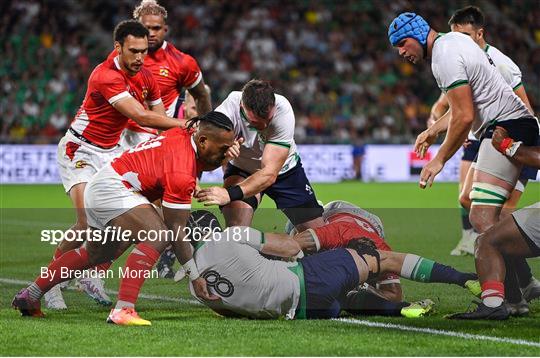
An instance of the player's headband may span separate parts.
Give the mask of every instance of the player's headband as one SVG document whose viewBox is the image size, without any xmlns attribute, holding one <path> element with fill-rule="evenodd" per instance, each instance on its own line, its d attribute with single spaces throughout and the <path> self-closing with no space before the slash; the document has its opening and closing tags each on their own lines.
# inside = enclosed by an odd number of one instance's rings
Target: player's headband
<svg viewBox="0 0 540 358">
<path fill-rule="evenodd" d="M 427 39 L 430 29 L 429 24 L 419 15 L 409 12 L 405 12 L 396 17 L 389 26 L 388 33 L 389 40 L 392 46 L 396 46 L 401 41 L 406 38 L 412 38 L 416 40 L 425 48 L 427 45 Z"/>
</svg>

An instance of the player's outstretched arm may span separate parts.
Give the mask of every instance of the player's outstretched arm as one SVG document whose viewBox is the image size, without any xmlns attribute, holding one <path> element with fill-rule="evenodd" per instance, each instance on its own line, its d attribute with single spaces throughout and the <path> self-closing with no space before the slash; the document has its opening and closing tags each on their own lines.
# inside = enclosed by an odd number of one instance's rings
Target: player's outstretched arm
<svg viewBox="0 0 540 358">
<path fill-rule="evenodd" d="M 287 258 L 296 256 L 301 250 L 300 245 L 287 234 L 271 233 L 264 233 L 251 227 L 243 226 L 233 226 L 224 230 L 222 237 L 236 241 L 238 243 L 249 245 L 264 254 Z"/>
<path fill-rule="evenodd" d="M 197 267 L 193 258 L 190 241 L 186 237 L 187 232 L 185 229 L 190 213 L 190 209 L 176 209 L 163 206 L 163 213 L 164 221 L 170 231 L 174 235 L 170 238 L 173 250 L 179 262 L 182 266 L 193 285 L 196 295 L 203 300 L 219 300 L 218 296 L 209 294 L 206 282 L 204 278 L 200 277 Z"/>
<path fill-rule="evenodd" d="M 113 104 L 114 108 L 125 116 L 134 120 L 138 124 L 144 127 L 148 127 L 163 130 L 178 127 L 185 127 L 185 121 L 168 117 L 146 109 L 136 100 L 133 97 L 129 96 L 117 101 Z"/>
<path fill-rule="evenodd" d="M 512 158 L 522 164 L 525 165 L 536 168 L 540 168 L 540 147 L 526 146 L 521 145 L 521 142 L 516 142 L 510 138 L 507 131 L 501 127 L 496 127 L 492 137 L 492 144 L 498 151 L 507 156 Z"/>
<path fill-rule="evenodd" d="M 441 94 L 438 99 L 433 105 L 430 112 L 430 115 L 427 122 L 427 127 L 429 128 L 430 127 L 447 113 L 449 109 L 449 105 L 448 100 L 444 92 L 441 92 Z"/>
<path fill-rule="evenodd" d="M 447 95 L 450 105 L 451 118 L 449 120 L 447 135 L 437 154 L 422 170 L 420 177 L 420 187 L 424 188 L 432 185 L 435 178 L 442 169 L 444 165 L 457 151 L 465 141 L 469 132 L 475 117 L 474 105 L 472 98 L 472 91 L 469 84 L 464 84 L 448 91 Z"/>
<path fill-rule="evenodd" d="M 275 181 L 289 154 L 289 148 L 284 147 L 267 143 L 263 152 L 261 164 L 261 169 L 250 176 L 245 180 L 239 184 L 240 188 L 241 188 L 245 198 L 250 197 L 261 192 L 272 185 Z"/>
</svg>

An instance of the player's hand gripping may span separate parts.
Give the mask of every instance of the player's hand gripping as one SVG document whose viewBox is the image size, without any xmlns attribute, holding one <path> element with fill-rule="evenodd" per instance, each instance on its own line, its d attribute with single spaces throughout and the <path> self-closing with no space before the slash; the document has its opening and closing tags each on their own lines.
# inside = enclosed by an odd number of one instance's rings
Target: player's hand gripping
<svg viewBox="0 0 540 358">
<path fill-rule="evenodd" d="M 492 144 L 495 148 L 496 149 L 504 154 L 504 150 L 501 151 L 501 146 L 503 142 L 506 138 L 509 138 L 509 135 L 507 131 L 502 127 L 497 126 L 494 131 L 492 137 Z"/>
<path fill-rule="evenodd" d="M 236 158 L 240 155 L 240 148 L 244 141 L 244 138 L 240 138 L 236 140 L 235 140 L 233 146 L 229 147 L 225 155 L 225 163 L 226 163 Z"/>
<path fill-rule="evenodd" d="M 417 155 L 420 159 L 424 158 L 425 154 L 427 150 L 437 139 L 438 135 L 432 131 L 430 127 L 418 135 L 415 142 L 414 149 Z"/>
<path fill-rule="evenodd" d="M 420 176 L 419 186 L 423 189 L 427 187 L 427 186 L 431 187 L 435 178 L 441 171 L 444 165 L 444 163 L 436 157 L 426 164 L 422 170 Z"/>
<path fill-rule="evenodd" d="M 228 192 L 225 188 L 219 187 L 214 186 L 214 187 L 205 188 L 200 190 L 195 197 L 197 198 L 198 202 L 202 202 L 205 206 L 216 205 L 220 205 L 222 206 L 228 204 L 230 201 L 230 197 Z"/>
<path fill-rule="evenodd" d="M 214 294 L 211 294 L 208 292 L 206 280 L 202 277 L 200 277 L 192 281 L 193 288 L 197 297 L 201 298 L 202 300 L 211 301 L 215 301 L 220 299 L 220 297 Z"/>
</svg>

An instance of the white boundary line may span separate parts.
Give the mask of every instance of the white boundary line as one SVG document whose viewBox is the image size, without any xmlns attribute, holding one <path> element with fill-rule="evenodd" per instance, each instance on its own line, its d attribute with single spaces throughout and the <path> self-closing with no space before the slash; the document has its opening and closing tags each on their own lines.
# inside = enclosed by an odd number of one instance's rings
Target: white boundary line
<svg viewBox="0 0 540 358">
<path fill-rule="evenodd" d="M 416 327 L 403 325 L 354 319 L 344 318 L 334 319 L 333 321 L 359 325 L 370 327 L 392 329 L 404 331 L 423 333 L 437 335 L 460 338 L 474 340 L 488 341 L 500 343 L 506 343 L 540 348 L 540 342 L 536 342 L 519 339 L 515 339 L 511 338 L 481 335 L 465 333 L 453 331 L 441 330 L 429 328 Z"/>
<path fill-rule="evenodd" d="M 437 335 L 472 340 L 511 344 L 540 348 L 540 342 L 536 342 L 519 339 L 472 334 L 460 332 L 410 326 L 372 321 L 346 318 L 332 319 L 332 321 L 375 328 L 380 328 Z M 176 302 L 201 306 L 201 303 L 193 299 L 177 298 L 157 295 L 141 294 L 138 296 L 144 299 L 165 301 L 170 302 Z M 28 285 L 32 282 L 20 280 L 4 278 L 0 278 L 0 283 L 18 285 Z M 106 290 L 107 293 L 113 294 L 117 294 L 117 291 L 110 290 Z M 76 290 L 75 288 L 69 287 L 68 290 Z"/>
<path fill-rule="evenodd" d="M 202 305 L 201 303 L 193 299 L 179 298 L 170 297 L 157 295 L 145 294 L 141 293 L 138 297 L 145 299 L 154 300 L 158 300 L 170 302 L 176 302 L 186 304 L 198 305 Z M 18 285 L 28 285 L 32 282 L 21 280 L 4 278 L 0 278 L 0 283 Z M 105 289 L 106 293 L 111 294 L 117 295 L 118 291 L 111 290 Z M 66 289 L 70 290 L 77 291 L 76 287 L 69 287 Z"/>
</svg>

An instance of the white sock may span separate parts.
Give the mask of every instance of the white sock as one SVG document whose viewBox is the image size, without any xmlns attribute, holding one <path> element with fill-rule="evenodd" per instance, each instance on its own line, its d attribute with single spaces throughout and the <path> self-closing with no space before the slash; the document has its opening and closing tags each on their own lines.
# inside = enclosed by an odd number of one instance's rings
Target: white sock
<svg viewBox="0 0 540 358">
<path fill-rule="evenodd" d="M 114 309 L 116 311 L 114 312 L 119 311 L 123 308 L 125 307 L 130 308 L 134 308 L 134 304 L 130 302 L 119 300 L 118 300 Z"/>
<path fill-rule="evenodd" d="M 503 302 L 503 298 L 498 296 L 489 296 L 491 297 L 487 297 L 482 300 L 485 306 L 489 307 L 493 308 L 501 306 Z"/>
</svg>

